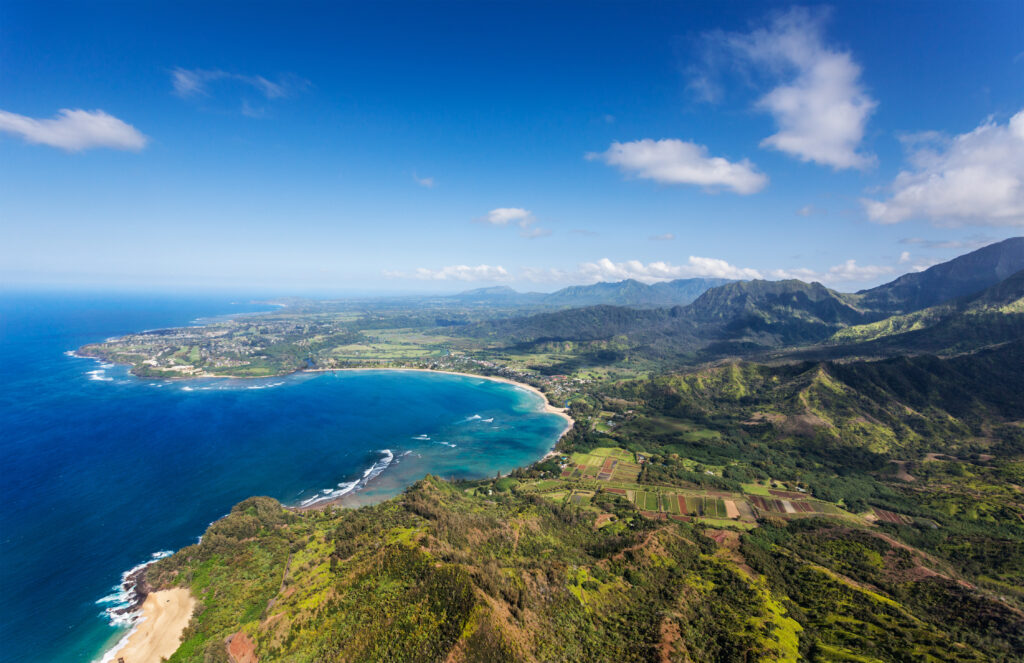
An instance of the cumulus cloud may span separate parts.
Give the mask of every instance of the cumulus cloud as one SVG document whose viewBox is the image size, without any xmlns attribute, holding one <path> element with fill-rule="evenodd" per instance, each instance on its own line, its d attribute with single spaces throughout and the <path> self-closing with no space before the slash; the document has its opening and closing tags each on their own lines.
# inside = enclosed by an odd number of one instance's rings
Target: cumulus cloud
<svg viewBox="0 0 1024 663">
<path fill-rule="evenodd" d="M 636 260 L 617 262 L 605 258 L 592 262 L 580 263 L 572 276 L 575 280 L 591 282 L 633 279 L 647 283 L 694 277 L 712 277 L 736 279 L 750 279 L 763 278 L 757 270 L 737 267 L 724 260 L 697 256 L 690 256 L 685 264 L 676 264 L 660 261 L 646 263 Z"/>
<path fill-rule="evenodd" d="M 581 263 L 573 270 L 527 268 L 521 271 L 520 279 L 533 282 L 588 283 L 603 281 L 611 282 L 632 279 L 648 283 L 695 277 L 724 278 L 738 280 L 767 279 L 772 280 L 798 279 L 807 282 L 816 281 L 827 285 L 861 283 L 876 280 L 896 273 L 896 267 L 891 265 L 859 265 L 856 260 L 851 259 L 822 271 L 805 268 L 761 270 L 737 266 L 721 259 L 696 256 L 689 256 L 684 265 L 661 261 L 645 263 L 637 260 L 618 262 L 605 258 L 592 262 Z M 910 265 L 910 269 L 917 271 L 933 264 L 929 262 Z"/>
<path fill-rule="evenodd" d="M 482 220 L 493 225 L 504 226 L 513 223 L 523 226 L 533 222 L 533 214 L 528 210 L 520 208 L 496 208 L 487 213 Z"/>
<path fill-rule="evenodd" d="M 431 281 L 504 281 L 509 280 L 510 276 L 508 272 L 504 267 L 481 264 L 476 266 L 462 265 L 455 265 L 442 267 L 437 269 L 419 268 L 410 273 L 398 271 L 385 271 L 384 276 L 391 278 L 402 278 Z"/>
<path fill-rule="evenodd" d="M 534 226 L 536 219 L 530 211 L 522 208 L 497 208 L 490 211 L 477 221 L 496 226 L 506 226 L 513 225 L 520 228 L 520 236 L 531 239 L 547 236 L 551 234 L 550 230 Z"/>
<path fill-rule="evenodd" d="M 804 268 L 768 270 L 766 277 L 772 279 L 797 279 L 809 282 L 815 281 L 828 285 L 865 283 L 896 275 L 905 271 L 921 271 L 937 263 L 935 259 L 913 260 L 909 252 L 904 251 L 900 255 L 896 265 L 873 264 L 859 265 L 855 259 L 850 259 L 821 271 Z"/>
<path fill-rule="evenodd" d="M 761 173 L 747 158 L 735 163 L 721 157 L 709 157 L 705 146 L 676 139 L 644 139 L 625 143 L 613 142 L 605 152 L 586 154 L 588 160 L 599 160 L 609 165 L 618 167 L 624 173 L 666 184 L 693 184 L 709 190 L 728 189 L 740 194 L 752 194 L 764 188 L 768 182 L 768 177 Z"/>
<path fill-rule="evenodd" d="M 947 138 L 932 134 L 915 136 L 909 158 L 911 168 L 900 172 L 890 186 L 891 194 L 887 200 L 861 199 L 870 220 L 890 224 L 912 219 L 926 219 L 939 226 L 1024 226 L 1024 110 L 1020 110 L 1005 125 L 989 120 L 970 132 Z"/>
<path fill-rule="evenodd" d="M 94 148 L 106 148 L 135 151 L 141 150 L 148 143 L 148 138 L 131 125 L 101 110 L 61 109 L 52 119 L 36 119 L 6 111 L 0 110 L 0 130 L 21 136 L 26 142 L 46 145 L 73 152 Z"/>
<path fill-rule="evenodd" d="M 704 59 L 713 71 L 703 70 L 695 73 L 690 86 L 706 99 L 713 99 L 719 95 L 713 69 L 736 65 L 753 68 L 776 85 L 756 102 L 756 107 L 771 114 L 779 130 L 761 142 L 761 146 L 779 150 L 806 162 L 813 162 L 838 169 L 865 168 L 874 164 L 875 156 L 859 150 L 867 122 L 878 103 L 868 95 L 860 81 L 861 69 L 848 52 L 831 47 L 824 42 L 824 13 L 795 8 L 787 12 L 776 15 L 769 26 L 746 33 L 712 33 L 704 37 L 709 52 Z"/>
<path fill-rule="evenodd" d="M 858 265 L 856 260 L 850 259 L 838 265 L 829 268 L 820 280 L 825 283 L 836 282 L 855 282 L 868 281 L 892 274 L 896 271 L 894 267 L 887 265 Z"/>
<path fill-rule="evenodd" d="M 674 233 L 662 233 L 664 234 L 653 235 L 649 237 L 650 240 L 655 241 L 671 241 L 675 239 Z"/>
</svg>

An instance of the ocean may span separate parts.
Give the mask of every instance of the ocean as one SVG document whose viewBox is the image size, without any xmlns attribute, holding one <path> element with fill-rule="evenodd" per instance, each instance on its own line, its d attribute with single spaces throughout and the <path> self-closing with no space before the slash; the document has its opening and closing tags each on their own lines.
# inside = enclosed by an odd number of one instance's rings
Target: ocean
<svg viewBox="0 0 1024 663">
<path fill-rule="evenodd" d="M 119 606 L 118 585 L 124 572 L 163 553 L 194 543 L 208 525 L 249 495 L 269 495 L 291 506 L 345 494 L 355 504 L 388 498 L 428 473 L 449 478 L 486 477 L 534 462 L 552 446 L 564 426 L 563 418 L 543 412 L 540 396 L 507 384 L 470 377 L 417 372 L 380 371 L 305 373 L 271 379 L 170 381 L 134 378 L 125 368 L 75 356 L 70 352 L 83 344 L 134 331 L 191 324 L 199 318 L 265 310 L 245 299 L 0 293 L 0 574 L 0 661 L 95 662 L 125 631 L 105 611 Z"/>
</svg>

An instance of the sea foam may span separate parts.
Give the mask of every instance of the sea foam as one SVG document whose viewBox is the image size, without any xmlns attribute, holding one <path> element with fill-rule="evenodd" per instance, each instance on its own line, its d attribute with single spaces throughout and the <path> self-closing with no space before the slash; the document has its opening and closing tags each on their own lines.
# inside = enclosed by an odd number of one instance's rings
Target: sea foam
<svg viewBox="0 0 1024 663">
<path fill-rule="evenodd" d="M 300 506 L 306 507 L 320 503 L 337 499 L 362 488 L 370 481 L 381 474 L 385 470 L 396 460 L 392 450 L 384 449 L 378 452 L 383 456 L 363 472 L 360 478 L 352 481 L 339 483 L 337 487 L 332 489 L 322 489 L 321 493 L 300 502 Z"/>
</svg>

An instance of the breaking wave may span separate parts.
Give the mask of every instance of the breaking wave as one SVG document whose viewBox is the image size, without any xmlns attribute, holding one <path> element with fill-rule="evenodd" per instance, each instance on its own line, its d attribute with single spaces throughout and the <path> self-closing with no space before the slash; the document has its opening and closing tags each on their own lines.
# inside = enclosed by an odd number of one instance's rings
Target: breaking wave
<svg viewBox="0 0 1024 663">
<path fill-rule="evenodd" d="M 314 496 L 300 502 L 300 506 L 306 507 L 337 499 L 362 488 L 370 481 L 379 475 L 395 461 L 395 457 L 392 451 L 388 449 L 378 451 L 383 456 L 363 472 L 360 478 L 352 481 L 339 483 L 336 488 L 322 489 L 319 495 Z"/>
</svg>

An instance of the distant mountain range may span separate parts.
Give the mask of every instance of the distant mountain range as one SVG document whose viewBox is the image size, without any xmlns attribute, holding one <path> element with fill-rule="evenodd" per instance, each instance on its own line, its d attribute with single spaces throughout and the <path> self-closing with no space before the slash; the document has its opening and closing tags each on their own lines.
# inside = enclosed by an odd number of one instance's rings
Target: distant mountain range
<svg viewBox="0 0 1024 663">
<path fill-rule="evenodd" d="M 826 355 L 889 354 L 899 351 L 953 352 L 958 348 L 976 348 L 1019 338 L 1024 332 L 1024 237 L 1003 241 L 880 286 L 855 293 L 839 293 L 820 284 L 798 281 L 726 281 L 710 279 L 687 279 L 648 286 L 635 281 L 570 287 L 548 295 L 533 293 L 523 295 L 508 288 L 477 290 L 458 297 L 512 301 L 517 297 L 532 297 L 535 305 L 564 309 L 468 325 L 461 333 L 528 344 L 568 341 L 588 342 L 617 339 L 618 344 L 661 356 L 667 353 L 699 359 L 755 354 L 773 349 L 827 345 Z"/>
<path fill-rule="evenodd" d="M 461 305 L 470 305 L 548 309 L 571 308 L 604 305 L 638 308 L 659 308 L 685 305 L 691 303 L 707 290 L 731 282 L 727 279 L 713 278 L 690 278 L 656 283 L 648 285 L 633 279 L 616 282 L 601 282 L 591 285 L 570 286 L 551 293 L 521 293 L 506 286 L 500 286 L 476 289 L 460 293 L 446 298 Z"/>
</svg>

